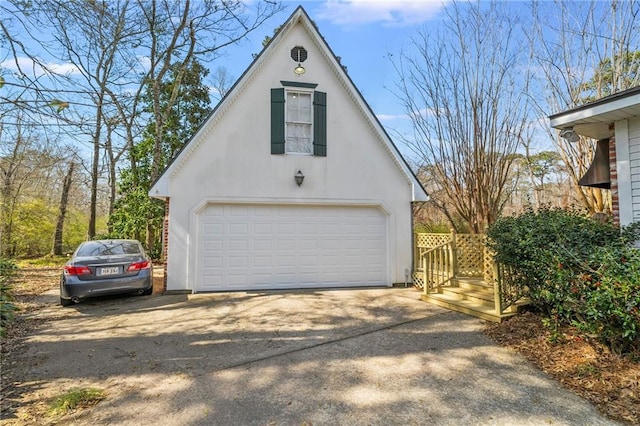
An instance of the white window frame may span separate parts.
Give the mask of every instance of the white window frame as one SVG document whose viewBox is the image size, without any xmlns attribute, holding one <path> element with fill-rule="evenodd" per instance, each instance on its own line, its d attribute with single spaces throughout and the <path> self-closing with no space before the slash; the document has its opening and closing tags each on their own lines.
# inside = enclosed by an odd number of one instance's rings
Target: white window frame
<svg viewBox="0 0 640 426">
<path fill-rule="evenodd" d="M 314 116 L 314 94 L 313 90 L 306 90 L 302 88 L 297 88 L 293 89 L 285 89 L 285 154 L 290 155 L 314 156 L 313 138 L 314 132 L 313 128 L 314 124 L 313 122 Z M 309 103 L 310 113 L 310 122 L 289 120 L 288 105 L 287 105 L 290 94 L 296 94 L 294 93 L 309 95 L 310 105 Z M 288 124 L 309 124 L 309 152 L 289 151 L 290 143 L 289 145 Z"/>
</svg>

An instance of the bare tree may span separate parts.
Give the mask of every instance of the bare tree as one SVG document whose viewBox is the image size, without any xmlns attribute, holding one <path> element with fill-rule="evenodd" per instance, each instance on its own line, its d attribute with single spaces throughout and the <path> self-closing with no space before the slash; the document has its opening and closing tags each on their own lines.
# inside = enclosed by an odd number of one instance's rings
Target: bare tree
<svg viewBox="0 0 640 426">
<path fill-rule="evenodd" d="M 155 127 L 153 137 L 154 145 L 150 176 L 151 182 L 158 177 L 163 166 L 163 146 L 164 124 L 170 114 L 178 96 L 182 78 L 193 58 L 206 57 L 216 57 L 221 49 L 240 40 L 259 27 L 269 18 L 283 9 L 278 3 L 269 1 L 258 3 L 253 14 L 247 14 L 245 2 L 237 0 L 220 2 L 213 0 L 204 0 L 193 3 L 189 0 L 178 1 L 168 0 L 138 0 L 148 34 L 142 45 L 148 54 L 149 66 L 144 81 L 150 88 L 153 120 Z M 162 83 L 170 71 L 175 73 L 175 83 L 173 92 L 167 101 L 161 102 Z M 155 238 L 153 229 L 150 225 L 147 230 L 147 246 L 151 247 Z"/>
<path fill-rule="evenodd" d="M 231 87 L 233 83 L 233 78 L 229 75 L 228 70 L 224 67 L 217 67 L 212 76 L 213 88 L 217 93 L 216 99 L 221 100 L 227 93 Z"/>
<path fill-rule="evenodd" d="M 526 158 L 526 167 L 532 183 L 532 187 L 534 192 L 537 205 L 538 208 L 546 202 L 545 191 L 545 184 L 547 183 L 547 179 L 558 169 L 558 164 L 561 160 L 560 155 L 555 151 L 543 151 L 532 155 L 528 152 Z"/>
<path fill-rule="evenodd" d="M 52 254 L 58 256 L 63 254 L 63 237 L 64 225 L 68 204 L 68 200 L 72 182 L 73 173 L 74 173 L 75 164 L 72 160 L 64 177 L 58 213 L 53 241 Z"/>
<path fill-rule="evenodd" d="M 151 180 L 155 179 L 160 173 L 162 150 L 163 125 L 173 106 L 179 91 L 181 78 L 193 57 L 216 56 L 221 49 L 237 42 L 256 29 L 269 18 L 283 9 L 278 3 L 269 1 L 258 4 L 253 14 L 247 14 L 245 2 L 237 0 L 220 2 L 213 0 L 203 0 L 193 3 L 189 0 L 178 1 L 160 0 L 138 1 L 139 7 L 144 17 L 148 38 L 143 40 L 143 46 L 148 54 L 149 68 L 145 76 L 145 83 L 151 87 L 154 120 L 156 124 L 154 157 L 151 170 Z M 177 69 L 173 96 L 167 102 L 160 102 L 161 84 L 168 72 Z"/>
<path fill-rule="evenodd" d="M 68 116 L 75 114 L 76 136 L 83 133 L 92 146 L 90 214 L 88 232 L 89 239 L 95 235 L 99 186 L 102 180 L 110 184 L 111 204 L 115 201 L 116 165 L 126 151 L 132 148 L 150 114 L 156 126 L 151 178 L 157 177 L 162 166 L 161 155 L 164 122 L 178 95 L 181 75 L 179 70 L 173 98 L 163 104 L 159 100 L 160 85 L 170 69 L 186 70 L 187 65 L 195 58 L 216 59 L 219 50 L 240 40 L 282 9 L 278 2 L 264 1 L 253 4 L 250 12 L 245 2 L 237 0 L 226 1 L 204 0 L 193 3 L 189 0 L 161 0 L 71 1 L 46 0 L 15 7 L 13 15 L 50 55 L 74 66 L 72 75 L 49 74 L 49 82 L 57 78 L 66 88 L 64 106 L 69 106 Z M 150 110 L 142 111 L 139 102 L 149 86 L 153 104 Z M 49 28 L 52 33 L 37 37 L 36 28 Z M 108 169 L 108 179 L 102 179 L 103 165 Z M 132 171 L 136 168 L 135 161 L 130 157 Z"/>
<path fill-rule="evenodd" d="M 36 132 L 28 126 L 22 126 L 21 117 L 15 118 L 17 125 L 10 128 L 0 125 L 0 255 L 11 256 L 16 254 L 14 249 L 15 243 L 14 226 L 17 207 L 23 198 L 43 198 L 50 195 L 53 183 L 50 171 L 54 166 L 60 162 L 61 158 L 51 146 L 46 134 Z"/>
<path fill-rule="evenodd" d="M 521 136 L 528 126 L 529 108 L 525 97 L 530 79 L 527 67 L 520 67 L 522 51 L 517 31 L 518 25 L 517 17 L 503 15 L 500 5 L 474 3 L 452 3 L 445 9 L 444 28 L 434 35 L 426 27 L 412 41 L 413 54 L 403 53 L 395 65 L 399 76 L 398 95 L 412 121 L 413 135 L 403 141 L 422 165 L 427 187 L 432 187 L 431 202 L 438 206 L 456 227 L 456 216 L 462 219 L 470 231 L 480 233 L 498 217 L 512 189 L 510 173 Z"/>
<path fill-rule="evenodd" d="M 0 3 L 0 64 L 0 102 L 0 117 L 4 125 L 15 124 L 6 121 L 8 115 L 15 117 L 19 114 L 21 125 L 27 123 L 34 124 L 38 123 L 46 125 L 47 119 L 55 122 L 60 119 L 59 113 L 68 107 L 68 103 L 64 99 L 65 89 L 58 86 L 46 77 L 55 73 L 53 67 L 37 55 L 32 44 L 24 39 L 33 40 L 40 31 L 40 27 L 33 27 L 31 17 L 28 12 L 31 7 L 30 3 L 17 1 L 7 1 Z"/>
<path fill-rule="evenodd" d="M 127 147 L 126 143 L 121 145 L 115 155 L 112 140 L 113 129 L 109 124 L 109 118 L 118 112 L 124 115 L 124 108 L 115 93 L 120 94 L 125 88 L 139 83 L 139 76 L 133 72 L 138 65 L 131 47 L 143 33 L 135 21 L 129 19 L 131 12 L 130 2 L 126 0 L 112 2 L 87 2 L 75 1 L 61 2 L 52 0 L 40 3 L 33 11 L 38 18 L 40 24 L 51 28 L 55 43 L 41 40 L 41 44 L 62 60 L 71 64 L 79 75 L 73 83 L 83 91 L 82 96 L 74 96 L 72 100 L 72 108 L 85 112 L 86 116 L 79 127 L 85 128 L 92 145 L 90 212 L 87 236 L 92 239 L 96 234 L 97 207 L 99 186 L 101 172 L 101 155 L 104 149 L 107 153 L 107 160 L 111 160 L 121 155 Z M 112 161 L 108 161 L 107 168 L 111 171 L 110 176 L 114 176 L 116 164 Z M 115 193 L 115 181 L 110 179 L 111 193 Z"/>
<path fill-rule="evenodd" d="M 542 120 L 552 113 L 563 111 L 640 84 L 640 63 L 637 53 L 640 48 L 640 4 L 637 0 L 576 2 L 556 0 L 551 8 L 549 3 L 532 2 L 534 22 L 530 32 L 535 61 L 541 77 L 540 86 L 545 96 L 533 97 Z M 604 211 L 610 207 L 610 193 L 606 190 L 579 186 L 578 182 L 587 170 L 594 156 L 595 141 L 585 138 L 573 143 L 560 138 L 555 130 L 548 128 L 549 136 L 554 142 L 570 176 L 578 198 L 583 206 L 592 213 Z"/>
</svg>

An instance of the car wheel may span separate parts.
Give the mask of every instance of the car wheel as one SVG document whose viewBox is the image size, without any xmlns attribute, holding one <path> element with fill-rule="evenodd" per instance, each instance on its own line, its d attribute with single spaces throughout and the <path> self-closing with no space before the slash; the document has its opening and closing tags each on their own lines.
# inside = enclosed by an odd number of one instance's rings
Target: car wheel
<svg viewBox="0 0 640 426">
<path fill-rule="evenodd" d="M 151 295 L 153 291 L 153 286 L 149 287 L 149 288 L 144 290 L 141 294 L 144 295 Z"/>
<path fill-rule="evenodd" d="M 70 299 L 65 299 L 61 297 L 60 298 L 60 305 L 67 307 L 72 305 L 75 303 Z"/>
</svg>

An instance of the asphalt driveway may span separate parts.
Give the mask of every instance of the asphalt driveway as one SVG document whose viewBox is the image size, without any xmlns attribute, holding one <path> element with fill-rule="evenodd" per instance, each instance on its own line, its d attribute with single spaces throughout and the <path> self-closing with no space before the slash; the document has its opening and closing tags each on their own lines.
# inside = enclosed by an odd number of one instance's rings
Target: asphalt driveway
<svg viewBox="0 0 640 426">
<path fill-rule="evenodd" d="M 535 425 L 599 425 L 614 424 L 602 418 L 588 402 L 563 389 L 521 357 L 495 345 L 481 334 L 482 321 L 423 303 L 413 288 L 374 289 L 125 297 L 90 301 L 67 309 L 57 305 L 57 293 L 51 292 L 46 308 L 38 314 L 43 324 L 29 339 L 24 353 L 18 354 L 14 364 L 23 395 L 47 396 L 78 387 L 97 387 L 107 390 L 107 398 L 92 408 L 63 420 L 61 424 L 184 425 Z M 40 423 L 42 419 L 22 419 L 18 421 Z"/>
</svg>

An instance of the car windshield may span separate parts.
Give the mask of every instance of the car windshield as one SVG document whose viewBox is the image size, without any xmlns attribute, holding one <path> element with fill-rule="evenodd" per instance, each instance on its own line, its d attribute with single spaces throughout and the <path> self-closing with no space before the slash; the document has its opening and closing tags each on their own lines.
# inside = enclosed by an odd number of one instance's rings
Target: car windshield
<svg viewBox="0 0 640 426">
<path fill-rule="evenodd" d="M 141 252 L 140 246 L 136 242 L 128 241 L 93 241 L 82 244 L 76 255 L 81 257 L 92 256 L 123 255 L 136 254 L 140 254 Z"/>
</svg>

